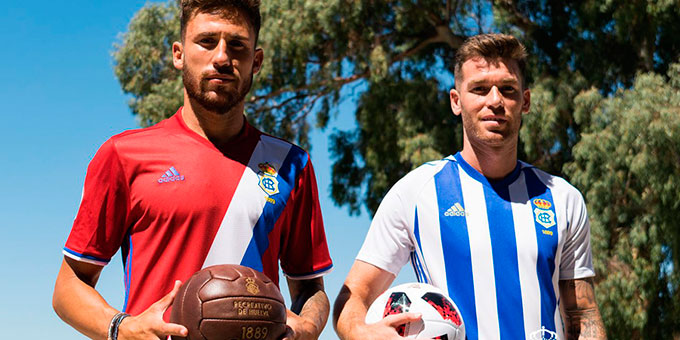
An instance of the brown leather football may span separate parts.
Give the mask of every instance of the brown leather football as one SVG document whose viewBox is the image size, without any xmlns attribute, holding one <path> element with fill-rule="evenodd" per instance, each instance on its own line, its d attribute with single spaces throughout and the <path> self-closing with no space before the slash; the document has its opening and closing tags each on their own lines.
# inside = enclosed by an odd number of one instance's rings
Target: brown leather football
<svg viewBox="0 0 680 340">
<path fill-rule="evenodd" d="M 172 337 L 174 339 L 204 340 L 279 340 L 286 330 L 286 307 L 282 296 L 277 286 L 265 274 L 244 266 L 224 264 L 207 267 L 197 272 L 182 284 L 173 302 L 170 318 L 170 322 L 184 325 L 188 330 L 188 338 Z"/>
</svg>

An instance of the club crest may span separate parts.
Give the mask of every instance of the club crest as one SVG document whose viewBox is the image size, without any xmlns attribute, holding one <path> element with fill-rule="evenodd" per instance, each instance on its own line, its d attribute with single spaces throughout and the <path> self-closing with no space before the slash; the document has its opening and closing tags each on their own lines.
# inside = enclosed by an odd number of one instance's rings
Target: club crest
<svg viewBox="0 0 680 340">
<path fill-rule="evenodd" d="M 545 228 L 550 228 L 556 224 L 555 219 L 555 215 L 552 210 L 547 210 L 536 208 L 534 209 L 535 221 L 541 225 Z"/>
<path fill-rule="evenodd" d="M 245 279 L 246 283 L 246 290 L 250 293 L 254 295 L 258 294 L 260 291 L 260 290 L 258 286 L 253 278 L 247 278 Z"/>
<path fill-rule="evenodd" d="M 267 162 L 258 164 L 259 171 L 258 174 L 259 182 L 258 184 L 262 190 L 270 196 L 279 193 L 279 184 L 277 178 L 277 172 L 274 166 Z"/>
</svg>

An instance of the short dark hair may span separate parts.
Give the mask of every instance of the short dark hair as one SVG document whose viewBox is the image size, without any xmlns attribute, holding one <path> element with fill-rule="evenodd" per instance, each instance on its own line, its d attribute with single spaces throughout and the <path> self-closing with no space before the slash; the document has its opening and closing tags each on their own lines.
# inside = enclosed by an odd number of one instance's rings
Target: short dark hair
<svg viewBox="0 0 680 340">
<path fill-rule="evenodd" d="M 476 57 L 480 57 L 491 60 L 501 58 L 506 59 L 515 60 L 519 68 L 522 88 L 525 86 L 525 75 L 527 54 L 526 49 L 518 39 L 510 35 L 502 34 L 482 34 L 469 37 L 456 52 L 454 73 L 456 84 L 462 80 L 462 65 L 468 60 Z"/>
<path fill-rule="evenodd" d="M 244 16 L 251 26 L 255 34 L 255 43 L 257 43 L 261 24 L 260 5 L 260 0 L 178 0 L 181 10 L 180 23 L 182 40 L 184 39 L 186 31 L 186 27 L 189 20 L 198 13 L 218 13 L 228 15 L 234 11 L 238 11 Z"/>
</svg>

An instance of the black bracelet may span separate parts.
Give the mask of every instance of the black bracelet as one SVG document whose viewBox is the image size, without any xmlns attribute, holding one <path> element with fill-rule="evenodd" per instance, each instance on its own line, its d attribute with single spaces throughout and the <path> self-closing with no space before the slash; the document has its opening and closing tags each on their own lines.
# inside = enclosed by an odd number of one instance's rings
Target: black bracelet
<svg viewBox="0 0 680 340">
<path fill-rule="evenodd" d="M 118 312 L 112 319 L 109 326 L 108 335 L 107 340 L 117 340 L 118 334 L 118 329 L 122 320 L 131 315 L 128 314 L 123 312 Z"/>
</svg>

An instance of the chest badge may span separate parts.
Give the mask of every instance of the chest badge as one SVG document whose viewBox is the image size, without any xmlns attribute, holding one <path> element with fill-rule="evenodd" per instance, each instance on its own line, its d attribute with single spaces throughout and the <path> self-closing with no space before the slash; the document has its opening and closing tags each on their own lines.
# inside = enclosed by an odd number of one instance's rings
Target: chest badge
<svg viewBox="0 0 680 340">
<path fill-rule="evenodd" d="M 554 212 L 550 209 L 552 205 L 550 202 L 544 199 L 534 199 L 533 202 L 535 207 L 534 211 L 535 221 L 541 225 L 545 228 L 550 228 L 556 224 L 555 220 L 555 216 Z"/>
<path fill-rule="evenodd" d="M 259 171 L 258 174 L 259 182 L 258 184 L 261 189 L 270 196 L 279 193 L 279 184 L 277 178 L 276 179 L 277 174 L 276 169 L 272 165 L 267 162 L 258 164 Z"/>
</svg>

